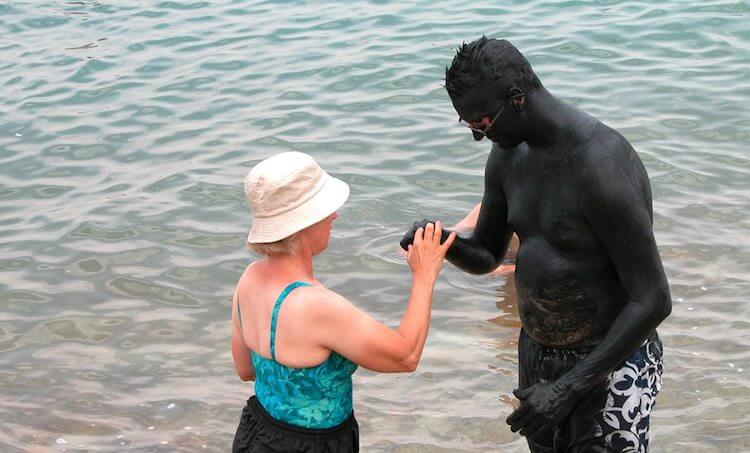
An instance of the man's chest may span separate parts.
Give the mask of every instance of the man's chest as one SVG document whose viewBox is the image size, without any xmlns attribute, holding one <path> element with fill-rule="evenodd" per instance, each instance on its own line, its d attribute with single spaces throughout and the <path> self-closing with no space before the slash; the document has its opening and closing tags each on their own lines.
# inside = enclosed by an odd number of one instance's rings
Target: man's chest
<svg viewBox="0 0 750 453">
<path fill-rule="evenodd" d="M 521 161 L 512 166 L 513 170 L 512 174 L 507 174 L 503 181 L 503 188 L 505 192 L 508 212 L 508 222 L 522 241 L 526 238 L 543 237 L 548 243 L 556 248 L 572 252 L 584 252 L 593 248 L 598 248 L 598 242 L 588 224 L 580 207 L 579 193 L 573 182 L 569 169 L 540 165 L 536 167 L 530 162 Z"/>
</svg>

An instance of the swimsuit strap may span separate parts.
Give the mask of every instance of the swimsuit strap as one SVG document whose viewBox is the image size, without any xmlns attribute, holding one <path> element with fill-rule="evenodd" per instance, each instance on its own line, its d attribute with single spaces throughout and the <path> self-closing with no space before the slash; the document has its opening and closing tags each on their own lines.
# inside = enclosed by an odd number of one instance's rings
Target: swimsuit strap
<svg viewBox="0 0 750 453">
<path fill-rule="evenodd" d="M 272 313 L 270 332 L 270 350 L 272 359 L 276 362 L 275 351 L 275 341 L 277 322 L 278 314 L 282 304 L 291 291 L 299 287 L 307 286 L 311 286 L 309 283 L 297 281 L 288 285 L 280 294 L 275 303 Z"/>
<path fill-rule="evenodd" d="M 238 318 L 240 327 L 240 331 L 242 331 L 242 324 L 241 309 L 239 297 L 239 291 L 238 289 L 235 293 L 237 304 Z"/>
</svg>

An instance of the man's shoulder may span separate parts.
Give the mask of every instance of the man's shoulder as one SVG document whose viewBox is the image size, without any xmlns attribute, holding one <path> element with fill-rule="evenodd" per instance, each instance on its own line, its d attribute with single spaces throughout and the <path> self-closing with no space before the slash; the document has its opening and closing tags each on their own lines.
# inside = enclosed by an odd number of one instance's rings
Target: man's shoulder
<svg viewBox="0 0 750 453">
<path fill-rule="evenodd" d="M 578 151 L 574 160 L 576 170 L 572 175 L 583 200 L 596 201 L 600 202 L 627 199 L 634 200 L 642 197 L 649 200 L 648 177 L 647 172 L 640 158 L 626 138 L 616 130 L 600 122 L 592 133 L 589 140 Z"/>
<path fill-rule="evenodd" d="M 484 173 L 485 183 L 485 191 L 493 192 L 497 190 L 503 190 L 507 182 L 512 180 L 519 169 L 523 167 L 522 162 L 526 157 L 528 146 L 523 143 L 511 149 L 506 149 L 500 148 L 497 144 L 493 144 L 486 162 Z"/>
<path fill-rule="evenodd" d="M 632 149 L 627 139 L 618 131 L 594 118 L 590 118 L 590 123 L 576 131 L 573 141 L 579 143 L 580 154 L 582 158 L 595 158 L 603 154 L 623 152 Z"/>
<path fill-rule="evenodd" d="M 597 171 L 597 168 L 616 168 L 634 161 L 640 161 L 639 157 L 627 139 L 619 132 L 603 123 L 597 121 L 586 135 L 579 137 L 577 145 L 571 151 L 571 161 L 589 171 Z"/>
</svg>

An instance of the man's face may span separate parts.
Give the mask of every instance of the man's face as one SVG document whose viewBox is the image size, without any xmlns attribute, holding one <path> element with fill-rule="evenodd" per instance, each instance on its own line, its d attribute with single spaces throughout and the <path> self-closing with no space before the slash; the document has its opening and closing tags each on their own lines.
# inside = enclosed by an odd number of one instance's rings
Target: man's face
<svg viewBox="0 0 750 453">
<path fill-rule="evenodd" d="M 523 141 L 520 136 L 516 112 L 509 106 L 507 98 L 498 86 L 489 85 L 468 90 L 458 98 L 451 98 L 452 103 L 460 118 L 470 125 L 473 129 L 486 130 L 485 134 L 473 130 L 471 131 L 475 140 L 479 141 L 486 136 L 502 148 L 512 148 Z M 488 129 L 489 124 L 493 126 Z"/>
</svg>

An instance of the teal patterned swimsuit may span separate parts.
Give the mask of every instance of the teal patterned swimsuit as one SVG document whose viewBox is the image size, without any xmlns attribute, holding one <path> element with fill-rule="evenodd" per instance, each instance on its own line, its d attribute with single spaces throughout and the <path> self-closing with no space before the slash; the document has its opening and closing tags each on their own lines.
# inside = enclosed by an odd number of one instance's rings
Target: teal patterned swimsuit
<svg viewBox="0 0 750 453">
<path fill-rule="evenodd" d="M 316 366 L 304 368 L 293 368 L 283 365 L 276 361 L 275 341 L 278 314 L 282 304 L 290 292 L 299 287 L 311 285 L 304 282 L 293 282 L 284 289 L 276 301 L 272 312 L 270 338 L 270 350 L 272 359 L 265 358 L 253 351 L 251 357 L 255 372 L 255 390 L 258 401 L 269 414 L 278 420 L 294 425 L 315 429 L 329 428 L 344 422 L 352 414 L 352 375 L 358 366 L 332 350 L 326 361 Z"/>
</svg>

